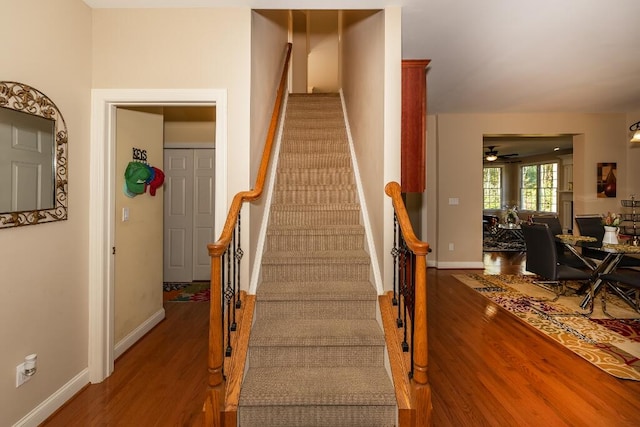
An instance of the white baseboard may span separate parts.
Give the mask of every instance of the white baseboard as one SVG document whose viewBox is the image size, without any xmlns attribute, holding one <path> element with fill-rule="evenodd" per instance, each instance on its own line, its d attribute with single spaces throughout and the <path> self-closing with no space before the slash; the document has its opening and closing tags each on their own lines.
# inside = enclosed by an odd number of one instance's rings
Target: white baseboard
<svg viewBox="0 0 640 427">
<path fill-rule="evenodd" d="M 441 269 L 484 269 L 484 262 L 436 262 L 436 268 Z"/>
<path fill-rule="evenodd" d="M 44 421 L 57 410 L 80 391 L 84 387 L 89 383 L 89 370 L 86 368 L 78 374 L 62 387 L 13 425 L 13 427 L 33 427 L 37 426 Z"/>
<path fill-rule="evenodd" d="M 161 321 L 165 318 L 165 312 L 164 308 L 161 308 L 144 322 L 115 345 L 114 350 L 114 360 L 120 356 Z"/>
<path fill-rule="evenodd" d="M 86 368 L 78 374 L 62 387 L 13 425 L 13 427 L 33 427 L 37 426 L 44 421 L 89 383 L 89 370 Z M 114 349 L 114 359 L 121 355 L 161 321 L 165 318 L 165 309 L 161 308 L 149 318 L 117 344 Z"/>
</svg>

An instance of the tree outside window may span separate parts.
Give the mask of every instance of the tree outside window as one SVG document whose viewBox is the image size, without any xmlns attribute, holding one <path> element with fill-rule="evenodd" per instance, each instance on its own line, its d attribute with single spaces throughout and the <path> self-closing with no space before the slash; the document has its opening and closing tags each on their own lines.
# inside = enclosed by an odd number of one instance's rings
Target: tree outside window
<svg viewBox="0 0 640 427">
<path fill-rule="evenodd" d="M 483 170 L 483 209 L 501 209 L 502 203 L 502 184 L 501 173 L 502 169 L 499 167 L 485 167 Z"/>
<path fill-rule="evenodd" d="M 521 166 L 521 173 L 520 204 L 522 210 L 557 213 L 558 187 L 558 163 L 546 163 L 544 164 L 531 165 Z"/>
</svg>

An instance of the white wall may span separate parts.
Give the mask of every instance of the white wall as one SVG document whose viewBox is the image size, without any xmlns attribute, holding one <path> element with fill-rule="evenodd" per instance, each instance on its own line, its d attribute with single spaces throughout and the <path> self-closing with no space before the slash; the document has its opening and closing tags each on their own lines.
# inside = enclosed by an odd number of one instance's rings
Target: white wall
<svg viewBox="0 0 640 427">
<path fill-rule="evenodd" d="M 33 86 L 53 100 L 65 119 L 69 135 L 68 150 L 69 177 L 68 190 L 68 221 L 0 230 L 0 273 L 3 295 L 0 305 L 0 425 L 7 426 L 15 423 L 87 367 L 88 319 L 87 268 L 89 161 L 89 144 L 91 69 L 91 11 L 81 0 L 35 1 L 3 1 L 3 22 L 0 26 L 1 79 L 21 82 Z M 15 387 L 16 366 L 30 353 L 38 353 L 38 372 L 31 380 L 19 388 Z"/>
</svg>

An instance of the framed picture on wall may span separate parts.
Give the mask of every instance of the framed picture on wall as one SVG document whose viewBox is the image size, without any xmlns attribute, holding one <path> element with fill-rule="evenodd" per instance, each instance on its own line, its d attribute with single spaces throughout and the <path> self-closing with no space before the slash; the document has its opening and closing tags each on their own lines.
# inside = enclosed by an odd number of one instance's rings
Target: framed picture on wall
<svg viewBox="0 0 640 427">
<path fill-rule="evenodd" d="M 597 163 L 597 198 L 603 198 L 616 197 L 616 181 L 617 163 Z"/>
</svg>

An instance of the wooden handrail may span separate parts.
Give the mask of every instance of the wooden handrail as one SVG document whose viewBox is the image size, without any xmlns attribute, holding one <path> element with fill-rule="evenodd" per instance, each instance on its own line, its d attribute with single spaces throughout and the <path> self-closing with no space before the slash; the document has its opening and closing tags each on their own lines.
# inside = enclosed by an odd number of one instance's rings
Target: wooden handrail
<svg viewBox="0 0 640 427">
<path fill-rule="evenodd" d="M 230 421 L 226 422 L 224 411 L 225 405 L 226 385 L 223 372 L 224 360 L 224 333 L 221 327 L 223 318 L 221 273 L 222 269 L 221 258 L 231 243 L 233 235 L 243 203 L 258 199 L 262 194 L 270 161 L 287 82 L 287 77 L 292 48 L 292 44 L 288 43 L 281 77 L 277 91 L 270 123 L 255 186 L 252 190 L 239 192 L 233 198 L 220 238 L 214 243 L 208 245 L 208 251 L 211 258 L 210 320 L 209 331 L 208 378 L 208 391 L 206 400 L 204 404 L 204 419 L 205 425 L 219 427 L 228 424 L 236 424 Z M 241 354 L 234 357 L 246 357 Z"/>
<path fill-rule="evenodd" d="M 429 384 L 427 371 L 428 361 L 427 314 L 426 256 L 429 251 L 429 245 L 416 237 L 401 195 L 401 186 L 396 182 L 389 182 L 385 187 L 385 193 L 391 198 L 397 219 L 407 246 L 416 256 L 414 283 L 415 283 L 414 296 L 414 316 L 412 320 L 412 325 L 414 338 L 412 351 L 414 360 L 413 373 L 411 382 L 413 407 L 415 411 L 414 426 L 428 426 L 431 422 L 432 405 L 431 400 L 431 389 Z"/>
<path fill-rule="evenodd" d="M 412 252 L 417 255 L 426 255 L 429 251 L 429 244 L 420 240 L 416 237 L 403 201 L 401 194 L 401 186 L 397 182 L 391 181 L 385 187 L 385 193 L 391 198 L 396 215 L 404 236 L 405 241 Z"/>
</svg>

